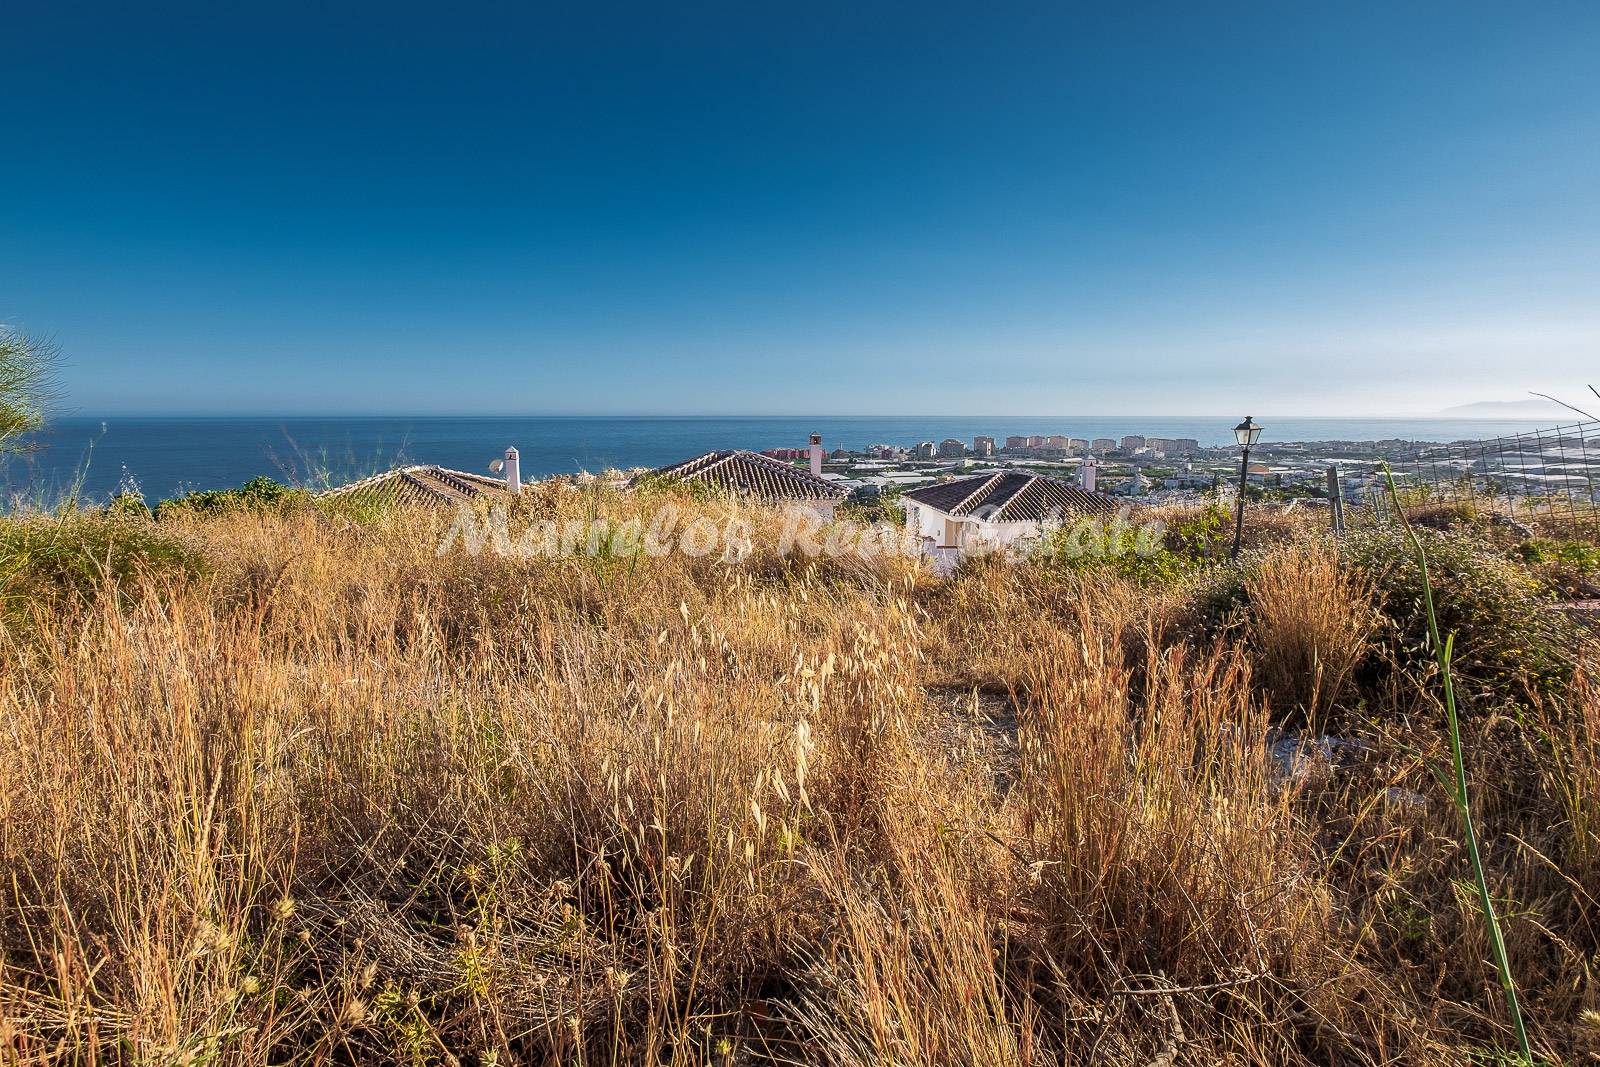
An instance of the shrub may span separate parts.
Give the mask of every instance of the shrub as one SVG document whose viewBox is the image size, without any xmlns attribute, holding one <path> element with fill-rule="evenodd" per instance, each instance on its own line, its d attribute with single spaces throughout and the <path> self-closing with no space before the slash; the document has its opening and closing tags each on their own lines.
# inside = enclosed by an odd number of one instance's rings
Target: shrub
<svg viewBox="0 0 1600 1067">
<path fill-rule="evenodd" d="M 131 492 L 120 492 L 109 501 L 107 508 L 108 513 L 125 518 L 149 520 L 153 518 L 152 512 L 141 495 Z"/>
<path fill-rule="evenodd" d="M 289 487 L 263 475 L 248 481 L 238 489 L 205 490 L 193 492 L 161 502 L 155 510 L 156 518 L 163 519 L 179 513 L 213 515 L 241 511 L 280 510 L 309 503 L 311 496 L 306 490 Z"/>
<path fill-rule="evenodd" d="M 1166 526 L 1165 545 L 1172 552 L 1197 567 L 1230 561 L 1232 553 L 1235 525 L 1235 512 L 1214 499 L 1202 507 L 1174 506 L 1148 508 L 1142 512 L 1143 516 L 1161 520 Z M 1285 543 L 1323 532 L 1327 527 L 1326 511 L 1313 508 L 1288 508 L 1272 506 L 1246 507 L 1243 542 L 1247 550 Z"/>
<path fill-rule="evenodd" d="M 1433 529 L 1446 530 L 1476 522 L 1479 517 L 1478 509 L 1471 500 L 1448 501 L 1429 501 L 1406 507 L 1406 518 L 1412 525 Z"/>
<path fill-rule="evenodd" d="M 144 519 L 119 513 L 66 512 L 58 516 L 31 516 L 0 521 L 0 605 L 7 620 L 15 623 L 31 604 L 47 604 L 65 599 L 88 600 L 106 586 L 121 587 L 137 577 L 164 574 L 195 576 L 207 570 L 205 556 L 190 543 Z"/>
<path fill-rule="evenodd" d="M 1515 551 L 1517 556 L 1531 567 L 1545 585 L 1561 595 L 1578 599 L 1600 597 L 1600 546 L 1577 540 L 1554 540 L 1546 538 L 1533 538 L 1518 545 Z"/>
<path fill-rule="evenodd" d="M 1560 687 L 1570 678 L 1575 635 L 1572 621 L 1553 609 L 1530 571 L 1506 555 L 1488 548 L 1469 534 L 1418 530 L 1431 565 L 1441 633 L 1456 633 L 1454 667 L 1461 690 L 1482 695 L 1523 696 L 1531 688 L 1548 692 Z M 1394 633 L 1396 658 L 1402 665 L 1427 669 L 1435 657 L 1429 639 L 1422 573 L 1397 527 L 1388 527 L 1349 535 L 1345 542 L 1345 558 L 1371 578 L 1379 593 L 1380 609 Z"/>
<path fill-rule="evenodd" d="M 1213 502 L 1198 510 L 1187 514 L 1168 524 L 1167 547 L 1180 555 L 1198 561 L 1214 561 L 1226 558 L 1229 552 L 1231 527 L 1227 510 Z"/>
<path fill-rule="evenodd" d="M 838 509 L 838 516 L 864 524 L 886 523 L 899 527 L 905 525 L 905 514 L 902 508 L 899 491 L 888 487 L 875 497 L 848 501 Z"/>
<path fill-rule="evenodd" d="M 703 502 L 726 498 L 733 495 L 726 490 L 706 482 L 685 480 L 661 475 L 653 471 L 634 478 L 630 484 L 630 491 L 636 497 L 643 500 L 653 500 L 663 497 L 696 502 Z"/>
<path fill-rule="evenodd" d="M 1048 532 L 1036 547 L 1033 557 L 1045 571 L 1058 574 L 1108 572 L 1140 582 L 1160 584 L 1176 582 L 1192 571 L 1197 561 L 1168 547 L 1165 524 L 1159 520 L 1146 520 L 1144 516 L 1135 516 L 1133 521 L 1120 515 L 1107 522 L 1096 519 L 1084 519 Z"/>
<path fill-rule="evenodd" d="M 1454 663 L 1458 690 L 1465 695 L 1519 698 L 1559 690 L 1572 675 L 1576 624 L 1551 606 L 1534 574 L 1517 560 L 1466 533 L 1418 529 L 1431 561 L 1442 633 L 1456 632 Z M 1426 672 L 1434 669 L 1420 571 L 1397 526 L 1351 533 L 1340 542 L 1340 570 L 1357 583 L 1346 590 L 1371 587 L 1387 658 L 1394 666 Z M 1238 561 L 1204 570 L 1193 589 L 1193 603 L 1201 619 L 1213 633 L 1244 625 L 1259 649 L 1265 624 L 1251 620 L 1257 600 L 1269 585 L 1278 603 L 1265 606 L 1279 617 L 1269 627 L 1279 631 L 1301 624 L 1288 621 L 1311 612 L 1319 596 L 1311 582 L 1326 580 L 1310 572 L 1298 590 L 1293 569 L 1262 577 L 1263 568 L 1277 568 L 1272 550 L 1247 550 Z M 1280 631 L 1275 640 L 1288 641 L 1296 639 Z M 1323 610 L 1335 610 L 1330 600 Z"/>
</svg>

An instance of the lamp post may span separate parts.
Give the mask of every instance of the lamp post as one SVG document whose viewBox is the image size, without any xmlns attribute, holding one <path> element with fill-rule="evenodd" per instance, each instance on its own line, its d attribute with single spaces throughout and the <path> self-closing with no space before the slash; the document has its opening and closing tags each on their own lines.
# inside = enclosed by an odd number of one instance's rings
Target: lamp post
<svg viewBox="0 0 1600 1067">
<path fill-rule="evenodd" d="M 1232 552 L 1232 558 L 1236 559 L 1241 548 L 1245 495 L 1248 473 L 1249 448 L 1256 443 L 1262 431 L 1262 427 L 1254 423 L 1251 417 L 1247 416 L 1244 421 L 1237 425 L 1233 430 L 1237 442 L 1242 446 L 1243 454 L 1238 495 L 1235 537 Z"/>
</svg>

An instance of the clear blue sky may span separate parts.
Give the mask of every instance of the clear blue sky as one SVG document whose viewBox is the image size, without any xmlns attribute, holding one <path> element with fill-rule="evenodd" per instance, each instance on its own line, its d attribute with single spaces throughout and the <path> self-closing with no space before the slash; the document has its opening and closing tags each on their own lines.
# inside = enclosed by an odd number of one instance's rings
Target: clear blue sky
<svg viewBox="0 0 1600 1067">
<path fill-rule="evenodd" d="M 82 4 L 21 0 L 1 10 L 0 320 L 61 343 L 68 406 L 82 414 L 149 413 L 1407 413 L 1600 383 L 1600 5 L 1585 3 L 1018 5 L 913 3 L 552 5 Z"/>
</svg>

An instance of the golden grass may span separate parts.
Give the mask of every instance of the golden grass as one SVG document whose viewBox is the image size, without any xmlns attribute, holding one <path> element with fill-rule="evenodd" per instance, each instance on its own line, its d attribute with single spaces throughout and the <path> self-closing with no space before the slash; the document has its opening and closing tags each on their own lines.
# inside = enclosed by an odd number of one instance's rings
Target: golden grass
<svg viewBox="0 0 1600 1067">
<path fill-rule="evenodd" d="M 1505 1039 L 1478 933 L 1450 887 L 1462 875 L 1446 809 L 1416 761 L 1438 738 L 1421 723 L 1344 775 L 1300 787 L 1280 781 L 1267 754 L 1268 714 L 1299 663 L 1321 666 L 1310 707 L 1341 701 L 1363 594 L 1316 549 L 1289 546 L 1263 609 L 1311 636 L 1284 648 L 1187 638 L 1182 589 L 1152 590 L 1093 573 L 1049 581 L 999 559 L 941 581 L 903 560 L 804 560 L 777 554 L 775 515 L 744 508 L 754 532 L 750 557 L 525 560 L 433 554 L 449 517 L 394 515 L 374 524 L 339 523 L 310 513 L 180 520 L 176 532 L 211 561 L 207 574 L 127 576 L 115 595 L 52 604 L 9 632 L 0 676 L 0 1063 L 658 1063 L 1464 1063 Z M 1592 857 L 1566 828 L 1593 798 L 1593 698 L 1552 709 L 1566 755 L 1509 788 L 1497 759 L 1547 760 L 1548 750 L 1502 719 L 1515 744 L 1478 737 L 1484 816 L 1538 1042 L 1556 1056 L 1586 1055 L 1582 1009 L 1595 1009 L 1593 899 Z M 530 513 L 620 519 L 654 504 L 599 491 L 549 490 L 524 504 Z M 965 691 L 1015 715 L 995 724 L 963 711 Z M 734 505 L 682 500 L 678 506 L 721 519 Z M 1387 800 L 1395 786 L 1434 796 L 1419 807 Z"/>
<path fill-rule="evenodd" d="M 1263 559 L 1246 581 L 1245 591 L 1249 601 L 1248 636 L 1261 681 L 1285 710 L 1299 710 L 1311 722 L 1347 693 L 1354 671 L 1366 653 L 1377 622 L 1370 579 L 1340 567 L 1336 546 L 1323 539 L 1297 540 Z"/>
</svg>

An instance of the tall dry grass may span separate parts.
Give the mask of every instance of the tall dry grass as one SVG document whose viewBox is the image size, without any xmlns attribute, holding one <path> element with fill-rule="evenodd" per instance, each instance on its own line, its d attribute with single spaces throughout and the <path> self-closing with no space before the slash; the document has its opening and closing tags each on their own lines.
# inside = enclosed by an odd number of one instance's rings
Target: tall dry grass
<svg viewBox="0 0 1600 1067">
<path fill-rule="evenodd" d="M 1181 589 L 1153 590 L 1091 573 L 1050 582 L 1002 560 L 941 580 L 904 561 L 804 560 L 777 554 L 775 516 L 746 508 L 755 543 L 749 557 L 530 560 L 434 553 L 449 517 L 400 514 L 357 524 L 310 513 L 183 518 L 169 531 L 208 560 L 204 571 L 126 573 L 98 596 L 57 601 L 6 632 L 0 693 L 0 1049 L 8 1063 L 1115 1063 L 1469 1063 L 1502 1040 L 1469 913 L 1451 899 L 1448 813 L 1389 804 L 1387 790 L 1428 786 L 1401 746 L 1319 792 L 1282 781 L 1267 754 L 1270 696 L 1260 649 L 1189 636 Z M 1545 968 L 1527 979 L 1536 1039 L 1561 1055 L 1581 1055 L 1594 983 L 1539 932 L 1540 918 L 1507 909 L 1517 955 Z M 1540 911 L 1581 958 L 1594 935 L 1552 904 L 1565 878 L 1513 848 L 1490 853 L 1504 894 Z M 1562 772 L 1520 804 L 1485 804 L 1485 824 L 1521 829 L 1530 846 L 1564 856 L 1558 796 Z M 549 490 L 524 504 L 531 514 L 622 519 L 655 503 L 600 491 Z M 1441 946 L 1405 940 L 1398 900 L 1435 916 Z M 976 716 L 951 694 L 972 691 L 1010 715 Z M 1322 599 L 1304 596 L 1274 609 L 1315 622 Z M 734 504 L 680 500 L 682 509 L 721 519 Z"/>
<path fill-rule="evenodd" d="M 1580 673 L 1573 688 L 1573 697 L 1567 714 L 1552 714 L 1548 710 L 1539 718 L 1553 757 L 1542 767 L 1555 796 L 1559 799 L 1569 832 L 1567 849 L 1562 868 L 1577 882 L 1583 898 L 1592 906 L 1600 909 L 1600 690 L 1586 671 Z"/>
<path fill-rule="evenodd" d="M 1248 634 L 1260 680 L 1286 709 L 1296 709 L 1313 721 L 1347 693 L 1357 666 L 1366 654 L 1377 624 L 1371 579 L 1341 566 L 1336 546 L 1325 540 L 1298 539 L 1261 560 L 1244 583 L 1249 603 Z"/>
</svg>

